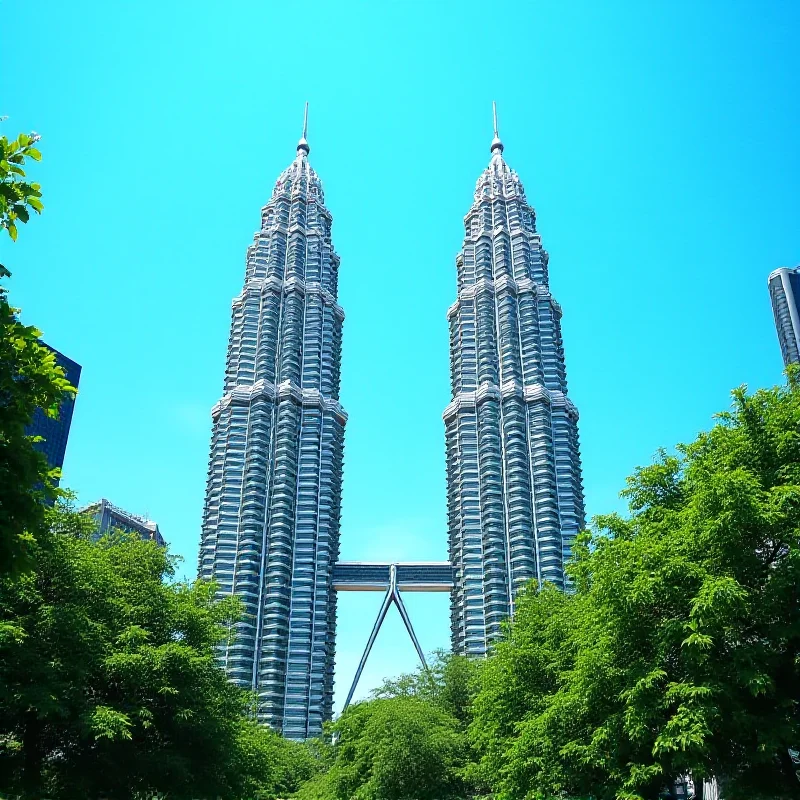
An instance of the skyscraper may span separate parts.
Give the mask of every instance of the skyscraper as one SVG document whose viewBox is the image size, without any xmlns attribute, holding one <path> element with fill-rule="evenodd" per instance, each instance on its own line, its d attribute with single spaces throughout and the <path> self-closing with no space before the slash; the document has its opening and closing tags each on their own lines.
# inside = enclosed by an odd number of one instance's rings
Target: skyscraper
<svg viewBox="0 0 800 800">
<path fill-rule="evenodd" d="M 279 177 L 261 216 L 261 227 L 247 251 L 244 289 L 234 300 L 223 395 L 212 411 L 213 429 L 199 561 L 200 576 L 217 580 L 220 593 L 240 596 L 246 613 L 219 655 L 232 681 L 257 693 L 257 718 L 290 738 L 300 739 L 321 734 L 322 722 L 332 711 L 336 595 L 331 573 L 338 554 L 344 434 L 347 416 L 338 401 L 343 313 L 337 301 L 339 259 L 331 245 L 331 216 L 325 206 L 321 182 L 309 163 L 305 124 L 294 161 Z"/>
<path fill-rule="evenodd" d="M 451 605 L 451 633 L 454 652 L 483 655 L 501 633 L 501 622 L 514 611 L 514 594 L 532 579 L 565 587 L 564 563 L 570 556 L 572 541 L 585 524 L 577 425 L 578 411 L 568 396 L 560 323 L 562 310 L 550 293 L 548 283 L 548 257 L 537 231 L 535 212 L 527 201 L 521 180 L 505 163 L 495 117 L 495 132 L 489 164 L 477 182 L 473 203 L 465 218 L 465 240 L 456 261 L 458 297 L 447 313 L 450 331 L 452 401 L 445 410 L 449 551 L 455 574 Z"/>
<path fill-rule="evenodd" d="M 74 409 L 75 397 L 69 396 L 62 401 L 57 418 L 48 417 L 40 408 L 36 409 L 31 423 L 26 432 L 29 436 L 39 436 L 43 439 L 34 446 L 46 456 L 50 467 L 62 469 Z M 66 378 L 73 387 L 78 388 L 81 372 L 81 366 L 45 343 L 39 342 L 53 352 L 57 363 L 64 371 Z"/>
<path fill-rule="evenodd" d="M 800 299 L 800 266 L 793 269 L 783 267 L 773 271 L 768 278 L 768 284 L 777 332 L 784 363 L 786 365 L 800 362 L 800 313 L 798 303 Z"/>
</svg>

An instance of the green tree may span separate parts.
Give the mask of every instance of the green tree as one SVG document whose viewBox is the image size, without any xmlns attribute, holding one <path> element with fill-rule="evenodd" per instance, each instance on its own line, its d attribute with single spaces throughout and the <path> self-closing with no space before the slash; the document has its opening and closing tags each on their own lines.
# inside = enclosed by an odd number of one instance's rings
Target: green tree
<svg viewBox="0 0 800 800">
<path fill-rule="evenodd" d="M 461 774 L 465 761 L 466 743 L 457 720 L 432 703 L 417 697 L 407 696 L 363 702 L 350 707 L 330 728 L 338 739 L 333 751 L 333 763 L 328 771 L 307 782 L 296 796 L 305 800 L 446 800 L 465 796 Z"/>
<path fill-rule="evenodd" d="M 18 233 L 17 222 L 28 223 L 31 209 L 40 214 L 44 208 L 41 202 L 41 186 L 37 183 L 28 181 L 24 167 L 28 158 L 40 162 L 41 154 L 35 145 L 40 137 L 36 134 L 20 134 L 17 139 L 9 141 L 5 136 L 0 137 L 0 228 L 5 229 L 13 241 L 17 239 Z"/>
<path fill-rule="evenodd" d="M 46 511 L 50 534 L 47 548 L 36 545 L 34 567 L 19 576 L 0 577 L 0 791 L 26 798 L 148 798 L 157 793 L 176 798 L 267 798 L 296 787 L 299 779 L 312 773 L 312 759 L 290 744 L 245 718 L 247 696 L 229 682 L 215 662 L 215 648 L 239 610 L 234 599 L 216 601 L 213 583 L 174 584 L 172 559 L 156 544 L 120 534 L 92 542 L 93 522 L 60 504 Z"/>
<path fill-rule="evenodd" d="M 395 679 L 387 679 L 371 693 L 374 699 L 383 699 L 401 697 L 416 697 L 433 703 L 465 725 L 471 720 L 471 704 L 478 687 L 477 679 L 482 662 L 477 660 L 439 650 L 435 652 L 427 670 L 420 666 L 414 673 L 404 674 Z"/>
<path fill-rule="evenodd" d="M 653 465 L 635 470 L 624 493 L 630 505 L 630 516 L 610 515 L 596 519 L 596 535 L 582 538 L 572 570 L 576 593 L 565 596 L 550 588 L 529 591 L 520 601 L 515 621 L 483 673 L 481 690 L 475 701 L 471 734 L 481 753 L 483 773 L 503 798 L 543 798 L 569 795 L 602 798 L 653 798 L 677 775 L 692 774 L 696 780 L 714 776 L 724 781 L 726 798 L 800 798 L 800 787 L 786 749 L 800 740 L 798 655 L 800 651 L 800 540 L 800 392 L 794 372 L 785 386 L 749 394 L 743 388 L 734 391 L 732 411 L 719 415 L 717 426 L 671 456 L 662 452 Z"/>
<path fill-rule="evenodd" d="M 319 761 L 327 768 L 305 785 L 298 796 L 310 800 L 316 798 L 372 800 L 423 800 L 427 798 L 449 798 L 473 796 L 476 788 L 470 745 L 466 735 L 480 662 L 440 651 L 435 653 L 429 667 L 388 680 L 372 692 L 372 699 L 352 707 L 330 728 L 338 744 L 328 748 Z"/>
<path fill-rule="evenodd" d="M 240 722 L 240 731 L 234 750 L 235 779 L 237 800 L 274 800 L 291 796 L 321 770 L 326 761 L 327 746 L 320 742 L 300 743 L 286 740 L 267 728 L 249 720 Z"/>
<path fill-rule="evenodd" d="M 29 564 L 32 544 L 46 533 L 43 502 L 55 496 L 53 481 L 57 474 L 50 470 L 44 456 L 35 449 L 34 440 L 25 433 L 37 406 L 50 416 L 56 416 L 64 396 L 75 391 L 66 380 L 51 351 L 40 343 L 41 332 L 20 322 L 17 310 L 10 305 L 5 287 L 0 286 L 0 573 L 17 572 Z M 18 231 L 17 222 L 28 222 L 30 209 L 41 213 L 41 192 L 38 184 L 28 182 L 23 168 L 27 159 L 40 160 L 40 153 L 34 146 L 37 136 L 21 134 L 16 140 L 9 142 L 6 137 L 0 137 L 0 231 L 5 230 L 16 241 Z M 0 264 L 0 279 L 9 278 L 9 272 Z"/>
</svg>

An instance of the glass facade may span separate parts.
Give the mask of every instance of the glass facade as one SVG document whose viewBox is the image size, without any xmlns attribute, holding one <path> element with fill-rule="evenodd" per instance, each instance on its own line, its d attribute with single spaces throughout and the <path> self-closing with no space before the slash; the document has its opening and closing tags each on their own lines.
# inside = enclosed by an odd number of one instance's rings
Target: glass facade
<svg viewBox="0 0 800 800">
<path fill-rule="evenodd" d="M 247 252 L 244 289 L 234 300 L 222 399 L 212 409 L 213 429 L 199 560 L 200 577 L 217 580 L 221 595 L 236 594 L 243 602 L 245 613 L 219 654 L 231 680 L 256 694 L 258 719 L 290 739 L 320 736 L 323 722 L 332 713 L 336 595 L 332 582 L 333 566 L 338 556 L 343 452 L 346 415 L 339 402 L 343 310 L 337 302 L 339 260 L 331 244 L 331 216 L 325 206 L 321 182 L 308 162 L 309 147 L 302 138 L 294 161 L 279 177 L 261 216 L 261 227 Z"/>
<path fill-rule="evenodd" d="M 65 453 L 74 409 L 75 397 L 68 397 L 61 402 L 58 418 L 50 418 L 40 409 L 36 408 L 31 424 L 26 431 L 27 436 L 42 436 L 42 441 L 36 443 L 35 447 L 45 455 L 51 468 L 63 468 Z M 57 363 L 64 371 L 66 378 L 73 387 L 78 388 L 81 372 L 81 366 L 45 343 L 39 342 L 54 353 Z"/>
<path fill-rule="evenodd" d="M 447 313 L 450 335 L 452 401 L 445 410 L 449 553 L 455 582 L 451 598 L 451 635 L 454 652 L 482 656 L 499 637 L 503 620 L 514 613 L 514 595 L 531 579 L 565 588 L 564 565 L 576 535 L 585 525 L 576 408 L 568 397 L 561 329 L 561 309 L 548 290 L 548 257 L 537 231 L 535 210 L 528 204 L 521 181 L 503 159 L 503 145 L 495 135 L 489 165 L 477 181 L 473 204 L 466 216 L 464 245 L 456 260 L 458 298 Z"/>
<path fill-rule="evenodd" d="M 775 322 L 784 365 L 800 362 L 800 311 L 798 311 L 798 301 L 800 297 L 800 266 L 793 269 L 783 268 L 776 270 L 769 275 L 768 284 Z"/>
</svg>

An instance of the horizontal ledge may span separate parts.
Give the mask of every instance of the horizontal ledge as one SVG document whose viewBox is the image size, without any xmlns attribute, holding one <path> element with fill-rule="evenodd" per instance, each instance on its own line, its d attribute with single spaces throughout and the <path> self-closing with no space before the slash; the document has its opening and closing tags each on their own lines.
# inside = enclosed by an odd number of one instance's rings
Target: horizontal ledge
<svg viewBox="0 0 800 800">
<path fill-rule="evenodd" d="M 373 583 L 369 582 L 349 581 L 334 581 L 332 586 L 335 591 L 340 592 L 344 592 L 348 591 L 355 592 L 383 592 L 389 589 L 389 582 L 379 582 Z M 397 586 L 398 590 L 402 592 L 440 592 L 438 593 L 450 592 L 454 587 L 454 582 L 430 583 L 409 583 L 398 581 Z"/>
<path fill-rule="evenodd" d="M 392 565 L 399 567 L 432 567 L 447 568 L 452 566 L 449 561 L 409 561 L 397 562 L 375 561 L 340 561 L 335 563 L 335 567 L 358 567 L 362 566 L 381 567 L 388 567 Z"/>
</svg>

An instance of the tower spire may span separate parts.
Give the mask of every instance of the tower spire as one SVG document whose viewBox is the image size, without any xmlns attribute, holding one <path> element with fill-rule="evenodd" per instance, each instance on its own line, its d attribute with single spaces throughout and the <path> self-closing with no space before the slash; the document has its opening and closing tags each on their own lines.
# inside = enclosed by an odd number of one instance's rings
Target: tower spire
<svg viewBox="0 0 800 800">
<path fill-rule="evenodd" d="M 298 143 L 297 148 L 299 155 L 300 149 L 304 151 L 307 156 L 310 151 L 310 147 L 307 141 L 308 106 L 308 102 L 305 103 L 304 118 L 302 136 Z"/>
<path fill-rule="evenodd" d="M 497 115 L 496 102 L 492 101 L 493 115 L 494 137 L 491 144 L 491 151 L 493 155 L 496 150 L 499 154 L 503 152 L 504 148 L 503 144 L 499 137 L 498 128 Z"/>
</svg>

